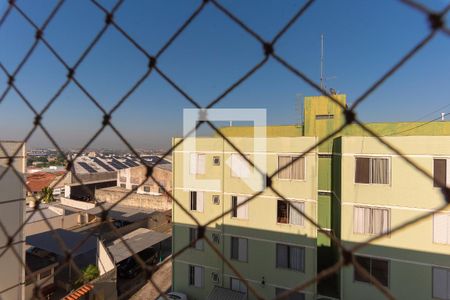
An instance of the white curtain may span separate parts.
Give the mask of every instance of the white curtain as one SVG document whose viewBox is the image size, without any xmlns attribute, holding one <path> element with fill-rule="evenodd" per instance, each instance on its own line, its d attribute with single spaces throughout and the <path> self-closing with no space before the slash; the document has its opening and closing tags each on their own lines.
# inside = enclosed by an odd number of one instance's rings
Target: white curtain
<svg viewBox="0 0 450 300">
<path fill-rule="evenodd" d="M 291 157 L 289 156 L 278 156 L 278 170 L 287 165 L 291 162 Z M 282 170 L 278 173 L 278 178 L 283 179 L 290 179 L 291 177 L 291 166 L 288 167 Z"/>
<path fill-rule="evenodd" d="M 381 234 L 383 231 L 384 227 L 383 220 L 384 222 L 383 215 L 383 210 L 381 209 L 373 209 L 372 222 L 372 232 L 370 233 L 377 234 Z"/>
<path fill-rule="evenodd" d="M 203 268 L 201 267 L 195 266 L 194 272 L 195 276 L 194 283 L 195 287 L 202 287 L 203 285 Z"/>
<path fill-rule="evenodd" d="M 240 291 L 240 280 L 239 280 L 235 278 L 231 278 L 230 281 L 231 279 L 231 290 L 236 291 Z"/>
<path fill-rule="evenodd" d="M 277 244 L 276 247 L 276 254 L 277 258 L 276 262 L 276 266 L 282 268 L 287 268 L 288 266 L 288 247 L 287 245 Z"/>
<path fill-rule="evenodd" d="M 195 174 L 205 174 L 205 170 L 206 156 L 205 154 L 197 154 L 197 158 L 196 171 L 197 173 Z"/>
<path fill-rule="evenodd" d="M 202 212 L 203 212 L 204 208 L 204 192 L 198 191 L 197 194 L 197 211 Z"/>
<path fill-rule="evenodd" d="M 440 213 L 437 213 L 433 215 L 433 239 L 434 243 L 436 243 L 445 244 L 450 243 L 449 234 L 450 236 L 450 225 L 449 223 L 450 219 L 450 215 L 448 215 Z"/>
<path fill-rule="evenodd" d="M 247 261 L 247 239 L 243 238 L 239 238 L 238 241 L 238 256 L 240 261 Z"/>
<path fill-rule="evenodd" d="M 291 246 L 289 256 L 290 254 L 289 262 L 290 260 L 290 268 L 296 270 L 303 271 L 304 262 L 303 259 L 304 249 L 299 247 L 295 247 Z"/>
<path fill-rule="evenodd" d="M 189 163 L 190 169 L 190 174 L 196 174 L 197 172 L 197 153 L 190 153 L 190 165 Z"/>
<path fill-rule="evenodd" d="M 305 204 L 301 202 L 291 202 L 291 206 L 296 207 L 290 209 L 289 222 L 290 224 L 299 225 L 304 225 L 304 219 L 302 215 L 295 209 L 297 209 L 302 212 L 304 212 L 304 208 Z"/>
<path fill-rule="evenodd" d="M 434 298 L 445 299 L 449 299 L 449 293 L 450 287 L 448 287 L 449 273 L 446 269 L 437 268 L 433 268 L 433 296 Z"/>
<path fill-rule="evenodd" d="M 292 179 L 300 180 L 304 180 L 305 178 L 305 158 L 303 157 L 301 158 L 300 158 L 291 165 L 292 175 Z"/>
<path fill-rule="evenodd" d="M 245 204 L 240 206 L 238 206 L 237 211 L 237 218 L 244 219 L 248 219 L 248 203 Z M 237 203 L 238 205 L 246 200 L 246 198 L 242 196 L 238 196 L 237 199 Z"/>
<path fill-rule="evenodd" d="M 355 233 L 363 234 L 364 232 L 364 208 L 358 207 L 354 207 L 354 214 L 353 218 L 354 222 L 353 227 L 354 228 L 353 231 Z"/>
<path fill-rule="evenodd" d="M 388 163 L 388 159 L 384 158 L 373 158 L 371 159 L 372 165 L 372 183 L 379 184 L 388 184 L 389 182 L 389 174 Z"/>
</svg>

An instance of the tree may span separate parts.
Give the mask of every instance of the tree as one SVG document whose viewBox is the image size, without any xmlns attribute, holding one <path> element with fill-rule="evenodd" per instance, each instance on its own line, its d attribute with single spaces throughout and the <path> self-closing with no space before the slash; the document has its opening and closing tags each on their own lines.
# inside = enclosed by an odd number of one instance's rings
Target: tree
<svg viewBox="0 0 450 300">
<path fill-rule="evenodd" d="M 53 189 L 50 187 L 44 187 L 41 192 L 42 196 L 42 200 L 40 200 L 44 203 L 49 203 L 55 201 L 55 200 L 53 196 Z"/>
<path fill-rule="evenodd" d="M 75 283 L 77 285 L 82 285 L 87 283 L 91 281 L 99 276 L 99 272 L 98 267 L 92 264 L 89 264 L 87 267 L 82 270 L 82 273 L 80 277 Z"/>
</svg>

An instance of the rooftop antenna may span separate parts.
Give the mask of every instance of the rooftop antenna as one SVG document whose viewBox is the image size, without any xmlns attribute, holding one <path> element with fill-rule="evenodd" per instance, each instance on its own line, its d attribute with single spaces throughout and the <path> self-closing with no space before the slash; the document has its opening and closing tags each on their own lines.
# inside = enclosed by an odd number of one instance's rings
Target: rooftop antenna
<svg viewBox="0 0 450 300">
<path fill-rule="evenodd" d="M 324 69 L 324 35 L 325 34 L 321 33 L 321 45 L 320 64 L 320 88 L 324 93 L 326 90 L 326 83 L 325 85 L 326 80 L 336 79 L 336 76 L 326 77 L 325 78 Z M 338 92 L 333 89 L 333 91 L 335 94 Z M 329 92 L 332 93 L 332 91 Z"/>
<path fill-rule="evenodd" d="M 321 33 L 321 45 L 320 62 L 320 87 L 323 92 L 325 90 L 324 79 L 324 71 L 323 73 L 324 65 L 324 35 L 325 34 Z"/>
</svg>

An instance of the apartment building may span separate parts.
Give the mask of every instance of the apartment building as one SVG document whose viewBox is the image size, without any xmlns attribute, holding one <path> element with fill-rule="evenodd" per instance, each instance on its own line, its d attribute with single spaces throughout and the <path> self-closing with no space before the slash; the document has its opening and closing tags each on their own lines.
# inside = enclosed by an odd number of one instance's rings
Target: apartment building
<svg viewBox="0 0 450 300">
<path fill-rule="evenodd" d="M 400 231 L 389 234 L 390 230 L 408 221 L 435 210 L 445 203 L 437 182 L 446 183 L 449 177 L 447 163 L 450 153 L 450 137 L 422 136 L 410 136 L 406 137 L 386 137 L 386 141 L 397 148 L 415 163 L 434 176 L 434 180 L 426 177 L 417 171 L 401 157 L 374 138 L 364 137 L 343 137 L 336 141 L 337 148 L 341 148 L 341 162 L 340 175 L 335 178 L 341 181 L 341 238 L 348 247 L 364 241 L 375 235 L 387 233 L 384 237 L 359 250 L 357 254 L 357 261 L 398 299 L 450 299 L 450 211 L 449 207 L 417 223 L 411 225 Z M 342 269 L 341 291 L 342 299 L 380 299 L 384 296 L 377 290 L 362 276 L 349 267 Z"/>
<path fill-rule="evenodd" d="M 25 189 L 19 177 L 24 175 L 26 166 L 25 146 L 18 142 L 0 141 L 0 176 L 2 176 L 0 182 L 0 221 L 3 225 L 0 235 L 0 270 L 0 299 L 15 299 L 19 300 L 25 298 L 25 291 L 24 287 L 25 281 L 25 270 L 23 266 L 25 263 L 25 255 L 23 231 L 21 228 L 25 215 Z M 14 158 L 13 164 L 14 168 L 18 171 L 18 175 L 11 169 L 8 170 L 8 156 L 12 156 L 18 150 L 19 150 Z M 17 233 L 11 241 L 6 235 L 12 235 Z"/>
<path fill-rule="evenodd" d="M 390 149 L 384 146 L 357 125 L 352 124 L 308 154 L 304 162 L 306 168 L 304 185 L 293 179 L 285 181 L 281 172 L 274 183 L 282 194 L 304 203 L 305 213 L 316 221 L 327 232 L 339 238 L 349 247 L 385 232 L 415 217 L 434 210 L 445 203 L 435 182 L 449 182 L 447 162 L 450 157 L 450 122 L 428 122 L 367 123 L 366 125 L 404 153 L 409 158 L 435 177 L 434 181 L 426 178 Z M 208 226 L 206 236 L 220 241 L 219 249 L 258 291 L 265 297 L 274 297 L 276 293 L 303 282 L 334 263 L 338 259 L 339 251 L 326 234 L 305 222 L 305 226 L 279 224 L 285 221 L 277 211 L 287 211 L 273 194 L 265 192 L 248 204 L 248 209 L 238 215 L 247 217 L 244 221 L 229 215 Z M 399 299 L 450 299 L 450 211 L 447 207 L 441 212 L 395 233 L 390 234 L 358 250 L 357 258 L 361 265 Z M 179 146 L 173 155 L 174 195 L 202 224 L 251 194 L 226 165 L 214 165 L 215 157 L 221 162 L 226 161 L 235 151 L 219 138 L 197 139 L 196 158 L 192 158 Z M 269 173 L 290 160 L 282 154 L 294 157 L 345 123 L 341 107 L 322 96 L 304 97 L 304 121 L 302 126 L 266 126 L 268 148 L 265 154 Z M 181 255 L 174 262 L 174 289 L 183 291 L 195 299 L 202 299 L 214 292 L 214 286 L 247 292 L 249 300 L 254 298 L 233 276 L 226 264 L 210 251 L 205 243 L 200 244 Z M 306 290 L 294 299 L 314 299 L 322 295 L 345 299 L 383 299 L 382 294 L 350 266 L 341 269 L 339 273 Z M 285 237 L 290 236 L 293 246 L 305 247 L 304 272 L 289 272 L 279 267 L 278 254 L 287 253 L 282 246 Z M 174 203 L 174 252 L 184 247 L 195 234 L 195 223 Z M 253 127 L 233 127 L 221 128 L 222 133 L 229 138 L 252 160 Z M 202 171 L 190 175 L 200 179 L 221 179 L 223 186 L 218 190 L 190 189 L 183 184 L 183 173 L 196 162 L 200 164 L 197 168 Z M 346 95 L 333 95 L 341 104 L 346 105 Z M 244 253 L 245 263 L 234 259 L 240 250 Z M 200 199 L 200 205 L 193 205 L 192 199 Z M 251 245 L 258 248 L 253 254 Z M 298 172 L 290 169 L 290 176 Z M 248 171 L 236 171 L 242 175 Z M 288 254 L 295 253 L 289 247 Z M 273 224 L 273 215 L 278 219 Z M 252 257 L 258 260 L 255 266 Z"/>
<path fill-rule="evenodd" d="M 213 243 L 217 250 L 229 260 L 232 266 L 240 272 L 247 282 L 264 297 L 271 298 L 305 280 L 312 277 L 316 272 L 316 228 L 307 221 L 294 209 L 273 193 L 266 191 L 248 203 L 238 207 L 237 206 L 256 192 L 245 182 L 253 171 L 249 164 L 222 138 L 197 138 L 195 152 L 187 151 L 181 146 L 173 153 L 174 179 L 174 197 L 181 201 L 182 208 L 174 203 L 173 210 L 173 254 L 190 243 L 197 235 L 196 224 L 184 209 L 202 224 L 208 224 L 205 234 Z M 199 241 L 191 248 L 175 258 L 173 264 L 173 289 L 188 294 L 190 299 L 200 299 L 215 298 L 212 293 L 219 293 L 214 287 L 219 285 L 221 294 L 236 294 L 250 299 L 254 298 L 245 285 L 205 241 Z M 273 184 L 295 207 L 311 216 L 317 216 L 317 176 L 316 153 L 312 151 L 274 178 Z M 301 154 L 317 141 L 314 137 L 267 138 L 267 153 L 253 153 L 253 138 L 235 138 L 231 141 L 252 161 L 259 155 L 266 159 L 268 173 L 273 172 L 281 165 L 285 164 Z M 295 299 L 312 299 L 316 293 L 315 286 L 311 286 Z M 187 179 L 192 176 L 199 180 L 199 186 L 190 186 Z M 206 180 L 217 180 L 217 188 L 212 190 Z M 215 219 L 228 210 L 232 210 L 228 215 Z"/>
</svg>

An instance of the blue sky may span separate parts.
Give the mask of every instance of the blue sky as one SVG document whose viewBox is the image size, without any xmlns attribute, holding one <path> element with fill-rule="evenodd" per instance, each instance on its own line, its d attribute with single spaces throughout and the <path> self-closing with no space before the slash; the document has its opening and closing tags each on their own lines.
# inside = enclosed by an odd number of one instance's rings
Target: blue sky
<svg viewBox="0 0 450 300">
<path fill-rule="evenodd" d="M 276 52 L 315 81 L 319 82 L 320 33 L 325 33 L 325 71 L 327 76 L 336 78 L 328 80 L 327 85 L 347 95 L 350 104 L 429 32 L 427 17 L 395 0 L 365 1 L 342 1 L 318 0 L 276 45 Z M 199 103 L 206 105 L 264 57 L 260 44 L 214 7 L 209 4 L 191 25 L 160 58 L 157 65 Z M 445 105 L 450 103 L 450 38 L 440 32 L 430 43 L 358 108 L 358 114 L 363 121 L 413 121 Z M 135 147 L 168 148 L 172 137 L 182 133 L 182 109 L 193 107 L 157 74 L 153 73 L 119 110 L 113 114 L 112 121 Z M 81 65 L 76 74 L 77 79 L 105 108 L 110 109 L 146 70 L 147 60 L 121 35 L 111 27 Z M 224 99 L 217 107 L 236 108 L 267 108 L 268 124 L 294 124 L 300 119 L 296 106 L 298 95 L 317 95 L 316 91 L 271 59 L 263 68 Z M 150 53 L 156 53 L 170 36 L 197 7 L 201 1 L 137 1 L 125 1 L 115 16 L 115 20 Z M 102 114 L 72 82 L 43 117 L 43 123 L 62 147 L 81 147 L 101 125 Z M 69 0 L 62 7 L 45 32 L 45 37 L 69 64 L 73 64 L 103 25 L 105 15 L 90 2 Z M 41 43 L 16 79 L 16 84 L 39 111 L 65 80 L 66 71 Z M 222 3 L 265 39 L 270 40 L 304 2 L 300 1 L 222 1 Z M 0 29 L 0 60 L 11 73 L 33 42 L 34 31 L 15 10 Z M 12 91 L 0 105 L 0 139 L 23 139 L 32 126 L 33 114 Z M 54 5 L 55 1 L 18 0 L 18 4 L 37 24 L 41 24 Z M 99 147 L 125 148 L 108 128 L 93 145 Z M 30 140 L 30 146 L 46 146 L 50 141 L 38 130 Z M 446 6 L 447 1 L 422 2 L 436 10 Z M 6 88 L 6 77 L 0 71 L 0 93 Z M 6 0 L 0 0 L 0 14 L 7 8 Z M 114 1 L 99 1 L 110 9 Z M 438 117 L 438 113 L 425 119 Z M 443 111 L 450 112 L 450 106 Z"/>
</svg>

